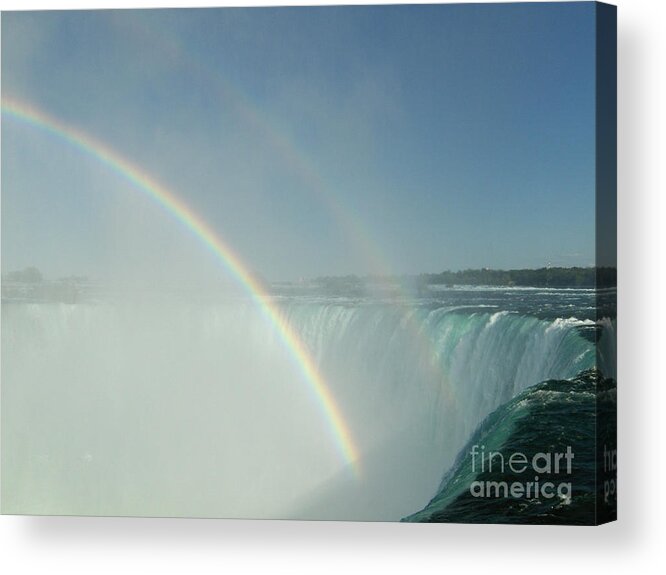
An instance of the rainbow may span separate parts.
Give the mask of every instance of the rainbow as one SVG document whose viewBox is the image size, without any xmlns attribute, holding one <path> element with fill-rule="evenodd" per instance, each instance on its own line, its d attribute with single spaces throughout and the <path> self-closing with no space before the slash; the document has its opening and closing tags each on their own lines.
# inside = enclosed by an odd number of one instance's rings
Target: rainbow
<svg viewBox="0 0 666 575">
<path fill-rule="evenodd" d="M 362 255 L 365 265 L 369 267 L 369 271 L 376 275 L 392 275 L 393 266 L 371 232 L 371 222 L 360 218 L 352 209 L 341 203 L 307 151 L 295 141 L 293 137 L 271 117 L 265 108 L 254 101 L 248 92 L 243 90 L 218 72 L 205 65 L 204 61 L 189 54 L 187 48 L 177 35 L 167 33 L 158 27 L 147 25 L 142 18 L 126 19 L 125 24 L 130 27 L 125 32 L 133 31 L 152 45 L 156 45 L 174 66 L 177 61 L 188 74 L 196 74 L 206 82 L 206 90 L 212 89 L 225 104 L 233 109 L 234 113 L 250 127 L 256 130 L 288 168 L 306 185 L 309 193 L 318 199 L 332 217 L 345 236 L 353 241 L 354 249 Z"/>
<path fill-rule="evenodd" d="M 150 175 L 106 145 L 74 127 L 68 125 L 27 104 L 8 98 L 2 98 L 2 115 L 13 118 L 46 132 L 59 138 L 102 163 L 151 198 L 191 232 L 216 258 L 243 288 L 247 290 L 269 323 L 273 326 L 317 401 L 328 422 L 334 440 L 345 461 L 359 475 L 359 453 L 349 428 L 333 395 L 306 346 L 286 320 L 269 295 L 248 270 L 238 255 L 200 216 L 189 208 L 182 199 Z"/>
<path fill-rule="evenodd" d="M 157 45 L 173 65 L 177 63 L 190 74 L 197 74 L 206 84 L 206 90 L 213 89 L 220 99 L 233 108 L 235 114 L 249 126 L 258 131 L 264 140 L 270 144 L 273 150 L 306 186 L 309 192 L 320 201 L 347 238 L 351 238 L 355 249 L 362 255 L 369 270 L 377 276 L 393 276 L 395 267 L 371 232 L 370 221 L 361 219 L 358 214 L 338 200 L 338 195 L 333 192 L 307 151 L 295 141 L 293 137 L 270 116 L 265 107 L 254 102 L 250 94 L 218 72 L 206 65 L 202 59 L 193 57 L 178 35 L 168 34 L 161 28 L 147 25 L 144 19 L 129 19 L 124 23 L 130 27 L 124 32 L 134 31 L 151 45 Z M 417 321 L 414 315 L 406 311 L 404 316 L 406 329 L 429 351 L 433 369 L 437 369 L 437 343 L 431 338 Z M 398 289 L 398 294 L 407 300 L 411 297 L 404 289 Z"/>
</svg>

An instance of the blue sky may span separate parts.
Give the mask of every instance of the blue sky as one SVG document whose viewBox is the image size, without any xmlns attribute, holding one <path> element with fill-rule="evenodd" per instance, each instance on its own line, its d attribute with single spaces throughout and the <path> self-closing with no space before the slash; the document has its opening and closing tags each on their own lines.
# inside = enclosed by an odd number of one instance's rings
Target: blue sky
<svg viewBox="0 0 666 575">
<path fill-rule="evenodd" d="M 592 3 L 374 7 L 3 13 L 2 18 L 2 95 L 26 102 L 106 143 L 174 190 L 233 246 L 250 268 L 273 280 L 353 273 L 416 273 L 475 267 L 513 268 L 552 265 L 592 265 L 594 258 L 594 8 Z M 99 278 L 115 273 L 203 277 L 221 273 L 195 238 L 98 162 L 45 133 L 5 117 L 2 129 L 2 267 L 4 271 L 34 265 L 49 275 L 87 274 Z"/>
</svg>

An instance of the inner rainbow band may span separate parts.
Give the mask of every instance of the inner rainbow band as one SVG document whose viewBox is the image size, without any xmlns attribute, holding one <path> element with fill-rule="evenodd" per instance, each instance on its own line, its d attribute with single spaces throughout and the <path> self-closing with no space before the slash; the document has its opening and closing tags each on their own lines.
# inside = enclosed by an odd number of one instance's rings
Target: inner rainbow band
<svg viewBox="0 0 666 575">
<path fill-rule="evenodd" d="M 205 221 L 170 190 L 109 147 L 74 127 L 68 125 L 27 104 L 8 98 L 2 98 L 2 114 L 14 118 L 58 137 L 104 164 L 163 207 L 174 218 L 191 231 L 230 273 L 233 278 L 249 293 L 265 317 L 279 335 L 281 341 L 300 371 L 329 423 L 330 431 L 341 454 L 358 476 L 359 470 L 359 454 L 348 426 L 335 399 L 306 346 L 285 318 L 271 297 L 251 274 L 240 258 L 233 250 Z"/>
</svg>

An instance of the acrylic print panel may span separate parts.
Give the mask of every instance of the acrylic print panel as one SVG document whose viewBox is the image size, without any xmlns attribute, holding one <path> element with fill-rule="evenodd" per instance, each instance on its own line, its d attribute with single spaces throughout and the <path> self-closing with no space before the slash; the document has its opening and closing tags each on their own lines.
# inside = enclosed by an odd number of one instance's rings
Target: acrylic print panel
<svg viewBox="0 0 666 575">
<path fill-rule="evenodd" d="M 593 524 L 613 519 L 615 495 L 614 9 L 584 2 L 538 4 L 13 12 L 2 15 L 2 513 L 29 514 Z"/>
</svg>

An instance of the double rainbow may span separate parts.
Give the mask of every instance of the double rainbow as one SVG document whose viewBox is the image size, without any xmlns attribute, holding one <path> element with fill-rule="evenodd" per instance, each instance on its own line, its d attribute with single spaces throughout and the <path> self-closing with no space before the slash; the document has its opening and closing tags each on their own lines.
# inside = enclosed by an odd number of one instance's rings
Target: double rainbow
<svg viewBox="0 0 666 575">
<path fill-rule="evenodd" d="M 270 296 L 251 274 L 238 255 L 213 229 L 178 196 L 146 172 L 106 145 L 74 127 L 66 124 L 27 104 L 7 98 L 2 98 L 2 116 L 16 119 L 59 138 L 102 163 L 152 199 L 192 233 L 216 258 L 239 284 L 249 293 L 268 322 L 273 326 L 317 401 L 329 424 L 330 431 L 344 460 L 358 473 L 359 455 L 349 428 L 334 397 L 305 344 L 290 325 Z"/>
</svg>

